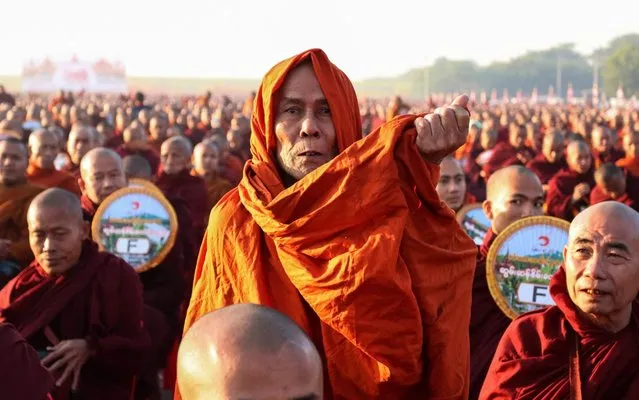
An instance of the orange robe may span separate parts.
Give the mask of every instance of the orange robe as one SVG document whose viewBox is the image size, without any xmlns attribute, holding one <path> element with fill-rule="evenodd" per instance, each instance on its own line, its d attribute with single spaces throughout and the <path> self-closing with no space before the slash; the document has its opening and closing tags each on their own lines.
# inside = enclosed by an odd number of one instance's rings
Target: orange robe
<svg viewBox="0 0 639 400">
<path fill-rule="evenodd" d="M 13 261 L 23 268 L 27 266 L 34 258 L 29 243 L 29 236 L 26 216 L 31 200 L 45 188 L 28 183 L 25 183 L 21 185 L 13 187 L 0 186 L 0 238 L 11 240 L 12 244 L 9 253 L 8 260 Z"/>
<path fill-rule="evenodd" d="M 636 177 L 639 177 L 639 159 L 638 159 L 627 157 L 621 159 L 616 162 L 616 165 L 624 169 L 630 174 Z"/>
<path fill-rule="evenodd" d="M 80 197 L 82 194 L 81 190 L 75 177 L 69 173 L 63 171 L 59 171 L 55 169 L 44 169 L 37 166 L 32 163 L 31 162 L 27 170 L 27 174 L 29 182 L 36 185 L 49 188 L 51 187 L 55 187 L 63 189 L 73 193 Z"/>
<path fill-rule="evenodd" d="M 212 211 L 198 261 L 185 330 L 206 313 L 235 303 L 252 302 L 272 307 L 288 315 L 312 337 L 324 358 L 326 399 L 467 399 L 469 384 L 469 326 L 472 282 L 477 248 L 456 222 L 454 212 L 440 201 L 435 188 L 439 178 L 439 167 L 425 162 L 415 144 L 414 115 L 399 116 L 361 140 L 361 123 L 356 95 L 348 78 L 328 60 L 322 50 L 311 50 L 280 63 L 266 75 L 257 96 L 252 121 L 251 149 L 254 157 L 247 162 L 241 184 L 225 196 Z M 273 156 L 276 144 L 270 107 L 289 70 L 309 57 L 331 108 L 340 154 L 287 189 L 282 185 Z"/>
<path fill-rule="evenodd" d="M 210 207 L 207 207 L 209 211 L 216 205 L 221 198 L 233 188 L 233 185 L 229 181 L 218 175 L 210 178 L 201 177 L 205 181 L 208 193 L 208 199 Z M 191 176 L 200 176 L 195 170 L 191 170 Z"/>
</svg>

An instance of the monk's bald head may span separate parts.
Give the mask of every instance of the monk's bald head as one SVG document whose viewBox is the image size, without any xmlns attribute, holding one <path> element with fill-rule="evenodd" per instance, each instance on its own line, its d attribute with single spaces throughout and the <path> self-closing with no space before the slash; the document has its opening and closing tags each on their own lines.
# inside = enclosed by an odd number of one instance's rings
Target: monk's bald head
<svg viewBox="0 0 639 400">
<path fill-rule="evenodd" d="M 630 321 L 633 301 L 639 293 L 639 217 L 639 213 L 622 203 L 613 201 L 608 201 L 591 206 L 575 217 L 570 226 L 569 242 L 564 251 L 564 261 L 568 293 L 577 307 L 595 323 L 610 331 L 616 332 L 624 328 Z"/>
<path fill-rule="evenodd" d="M 7 136 L 0 139 L 0 159 L 3 161 L 0 164 L 0 183 L 4 186 L 15 186 L 23 184 L 27 178 L 28 156 L 28 151 L 24 143 L 18 139 L 11 136 Z"/>
<path fill-rule="evenodd" d="M 170 175 L 175 175 L 190 168 L 191 164 L 190 164 L 193 151 L 193 148 L 190 140 L 183 136 L 174 136 L 167 139 L 162 143 L 161 150 L 161 161 L 164 172 Z"/>
<path fill-rule="evenodd" d="M 560 132 L 556 130 L 552 130 L 544 136 L 542 144 L 542 152 L 547 160 L 551 163 L 555 163 L 559 161 L 563 158 L 564 154 L 564 137 Z"/>
<path fill-rule="evenodd" d="M 538 177 L 530 170 L 522 166 L 509 166 L 499 170 L 490 176 L 487 183 L 487 198 L 483 205 L 484 212 L 491 221 L 493 231 L 498 234 L 510 224 L 522 218 L 543 214 L 544 196 L 543 187 Z"/>
<path fill-rule="evenodd" d="M 224 308 L 204 316 L 191 327 L 181 343 L 178 359 L 178 384 L 183 400 L 216 399 L 248 399 L 257 400 L 274 398 L 291 399 L 322 399 L 323 380 L 321 359 L 314 345 L 302 330 L 287 317 L 269 308 L 251 304 L 241 304 Z"/>
<path fill-rule="evenodd" d="M 85 194 L 94 204 L 99 204 L 113 192 L 124 187 L 127 185 L 121 157 L 114 151 L 110 149 L 102 147 L 98 147 L 88 152 L 83 159 L 80 166 L 80 170 L 82 179 L 80 183 Z"/>
<path fill-rule="evenodd" d="M 84 240 L 88 237 L 88 225 L 83 219 L 82 207 L 79 198 L 75 194 L 59 188 L 50 188 L 37 195 L 31 202 L 27 214 L 30 247 L 36 259 L 47 274 L 59 275 L 71 268 L 77 263 L 80 257 Z"/>
<path fill-rule="evenodd" d="M 59 150 L 59 138 L 55 132 L 45 129 L 40 129 L 30 133 L 28 140 L 28 145 L 30 152 L 30 162 L 39 168 L 51 170 L 55 168 L 54 162 Z"/>
<path fill-rule="evenodd" d="M 89 126 L 80 124 L 74 124 L 69 134 L 67 142 L 67 151 L 73 163 L 79 165 L 82 159 L 87 152 L 97 146 L 99 141 L 99 135 L 96 129 Z"/>
<path fill-rule="evenodd" d="M 201 176 L 214 176 L 218 171 L 222 153 L 220 146 L 215 141 L 209 140 L 204 140 L 195 146 L 192 158 L 193 167 L 196 173 Z"/>
<path fill-rule="evenodd" d="M 566 152 L 567 159 L 566 160 L 568 165 L 571 170 L 579 174 L 584 174 L 588 172 L 592 165 L 592 154 L 589 145 L 585 141 L 577 140 L 576 141 L 572 141 L 568 144 Z"/>
<path fill-rule="evenodd" d="M 125 174 L 127 179 L 136 178 L 147 180 L 151 181 L 152 177 L 152 168 L 149 162 L 143 157 L 139 155 L 132 155 L 126 156 L 123 160 L 123 166 Z"/>
</svg>

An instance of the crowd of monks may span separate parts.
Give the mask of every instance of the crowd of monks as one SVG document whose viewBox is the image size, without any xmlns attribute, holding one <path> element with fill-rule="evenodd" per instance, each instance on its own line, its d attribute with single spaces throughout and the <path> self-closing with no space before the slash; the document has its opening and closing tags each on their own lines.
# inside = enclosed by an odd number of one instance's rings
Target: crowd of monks
<svg viewBox="0 0 639 400">
<path fill-rule="evenodd" d="M 0 100 L 0 399 L 161 399 L 168 390 L 175 399 L 350 399 L 639 399 L 639 177 L 639 111 L 539 104 L 478 105 L 462 94 L 449 104 L 408 104 L 397 97 L 385 102 L 357 98 L 349 78 L 316 48 L 277 63 L 266 75 L 257 91 L 241 102 L 208 94 L 192 99 L 92 96 L 60 92 L 52 97 L 3 94 Z M 501 311 L 487 286 L 486 257 L 497 236 L 515 221 L 545 214 L 571 222 L 564 261 L 549 285 L 555 305 L 512 320 Z M 138 273 L 118 256 L 102 250 L 92 239 L 90 225 L 102 202 L 136 178 L 154 183 L 176 212 L 178 236 L 166 257 L 154 268 Z M 456 220 L 456 213 L 468 204 L 480 204 L 491 225 L 482 245 L 476 246 Z"/>
</svg>

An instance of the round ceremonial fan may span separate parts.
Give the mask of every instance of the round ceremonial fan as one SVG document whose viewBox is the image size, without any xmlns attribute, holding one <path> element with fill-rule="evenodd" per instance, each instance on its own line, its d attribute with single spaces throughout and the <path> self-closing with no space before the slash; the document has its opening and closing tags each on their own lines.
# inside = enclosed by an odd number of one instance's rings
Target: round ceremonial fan
<svg viewBox="0 0 639 400">
<path fill-rule="evenodd" d="M 486 273 L 488 284 L 491 294 L 499 307 L 506 315 L 513 319 L 523 313 L 546 307 L 554 304 L 549 291 L 549 281 L 563 262 L 563 250 L 568 241 L 569 222 L 556 218 L 545 216 L 524 218 L 510 225 L 496 238 L 487 255 L 486 266 Z"/>
<path fill-rule="evenodd" d="M 482 245 L 484 238 L 491 226 L 491 222 L 485 215 L 481 204 L 471 204 L 463 207 L 457 212 L 456 217 L 457 220 L 463 229 L 477 245 Z"/>
</svg>

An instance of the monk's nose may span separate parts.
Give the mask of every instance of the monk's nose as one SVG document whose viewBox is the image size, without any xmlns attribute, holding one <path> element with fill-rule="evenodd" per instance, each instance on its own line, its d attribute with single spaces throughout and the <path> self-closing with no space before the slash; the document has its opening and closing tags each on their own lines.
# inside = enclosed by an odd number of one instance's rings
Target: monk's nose
<svg viewBox="0 0 639 400">
<path fill-rule="evenodd" d="M 583 275 L 592 279 L 597 279 L 597 280 L 605 278 L 605 264 L 601 256 L 596 252 L 591 258 L 587 260 L 585 266 Z"/>
<path fill-rule="evenodd" d="M 300 137 L 306 137 L 310 136 L 314 137 L 318 137 L 320 132 L 318 124 L 315 116 L 311 114 L 306 116 L 302 122 L 300 133 Z"/>
</svg>

